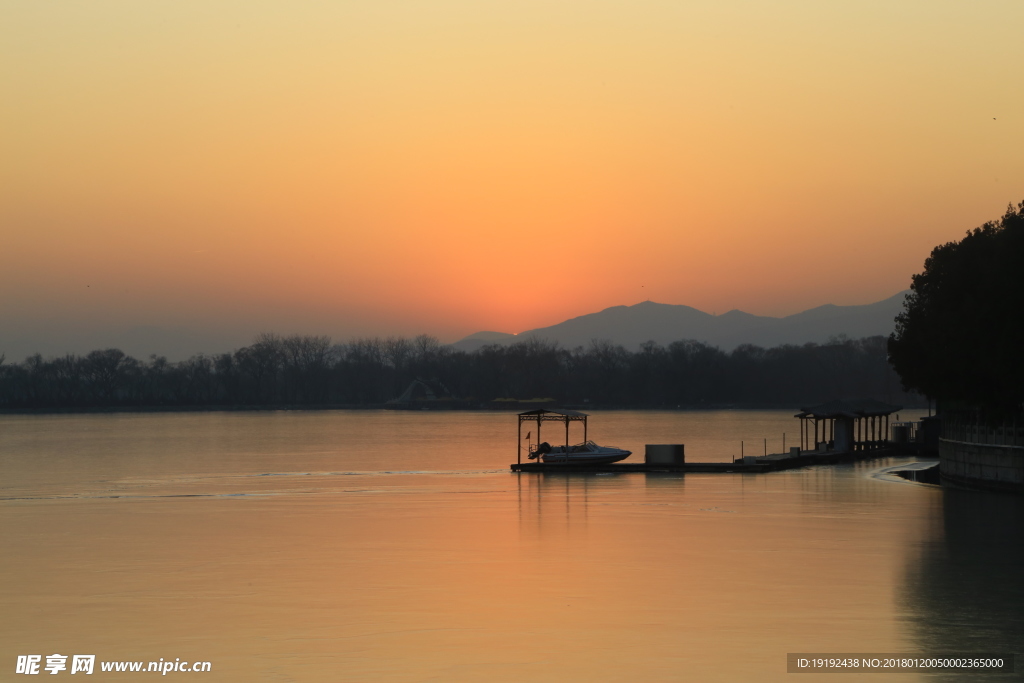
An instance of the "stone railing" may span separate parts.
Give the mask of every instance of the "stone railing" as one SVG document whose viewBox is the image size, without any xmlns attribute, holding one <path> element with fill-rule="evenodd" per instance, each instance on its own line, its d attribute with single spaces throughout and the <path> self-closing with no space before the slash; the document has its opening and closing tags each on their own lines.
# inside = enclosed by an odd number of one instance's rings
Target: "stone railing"
<svg viewBox="0 0 1024 683">
<path fill-rule="evenodd" d="M 966 443 L 1024 448 L 1024 424 L 1018 424 L 1014 423 L 997 426 L 980 425 L 975 423 L 948 422 L 943 423 L 942 439 Z"/>
<path fill-rule="evenodd" d="M 1024 425 L 1013 424 L 994 426 L 952 421 L 944 423 L 939 444 L 940 473 L 943 480 L 976 488 L 1024 493 Z"/>
</svg>

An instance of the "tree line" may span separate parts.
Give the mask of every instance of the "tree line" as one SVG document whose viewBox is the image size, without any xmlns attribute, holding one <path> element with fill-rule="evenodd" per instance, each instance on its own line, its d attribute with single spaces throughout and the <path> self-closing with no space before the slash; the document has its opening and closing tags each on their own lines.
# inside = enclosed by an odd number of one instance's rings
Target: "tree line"
<svg viewBox="0 0 1024 683">
<path fill-rule="evenodd" d="M 421 379 L 446 387 L 460 407 L 486 407 L 496 399 L 550 398 L 561 404 L 615 407 L 684 407 L 738 405 L 776 405 L 796 408 L 803 403 L 846 397 L 871 397 L 904 404 L 920 399 L 904 392 L 886 357 L 886 338 L 835 339 L 823 344 L 788 345 L 767 349 L 746 344 L 729 352 L 695 341 L 679 341 L 663 346 L 650 341 L 635 352 L 605 341 L 594 341 L 590 346 L 567 349 L 535 338 L 509 346 L 489 346 L 473 352 L 458 351 L 425 334 L 414 338 L 365 338 L 335 345 L 327 336 L 280 336 L 263 333 L 250 345 L 230 353 L 198 355 L 176 363 L 155 355 L 142 362 L 114 348 L 46 359 L 36 354 L 19 363 L 0 363 L 0 409 L 52 409 L 328 406 L 381 406 L 401 395 L 413 380 Z"/>
</svg>

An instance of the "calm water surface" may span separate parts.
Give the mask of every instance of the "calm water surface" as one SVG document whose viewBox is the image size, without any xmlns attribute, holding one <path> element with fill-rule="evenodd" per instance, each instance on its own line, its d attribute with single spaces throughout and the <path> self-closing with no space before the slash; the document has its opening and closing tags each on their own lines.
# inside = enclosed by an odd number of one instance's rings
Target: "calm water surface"
<svg viewBox="0 0 1024 683">
<path fill-rule="evenodd" d="M 0 417 L 0 668 L 12 672 L 17 654 L 96 654 L 99 660 L 209 660 L 208 681 L 787 681 L 786 652 L 1021 651 L 1024 635 L 1024 504 L 1020 498 L 962 492 L 900 482 L 882 472 L 907 458 L 758 475 L 513 475 L 506 468 L 515 458 L 515 418 L 505 413 L 304 412 Z M 745 441 L 749 454 L 796 443 L 797 427 L 790 411 L 641 412 L 594 413 L 589 436 L 642 454 L 644 443 L 686 443 L 688 460 L 729 460 Z M 93 680 L 131 680 L 153 676 L 95 673 Z M 871 680 L 923 680 L 935 677 L 871 675 Z"/>
</svg>

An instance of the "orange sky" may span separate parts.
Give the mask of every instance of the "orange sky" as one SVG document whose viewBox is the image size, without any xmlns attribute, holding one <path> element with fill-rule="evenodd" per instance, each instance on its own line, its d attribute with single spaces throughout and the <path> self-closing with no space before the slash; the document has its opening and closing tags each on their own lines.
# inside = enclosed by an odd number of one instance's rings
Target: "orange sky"
<svg viewBox="0 0 1024 683">
<path fill-rule="evenodd" d="M 227 330 L 243 339 L 260 330 L 349 335 L 429 332 L 449 341 L 481 329 L 515 332 L 646 298 L 720 313 L 736 307 L 757 314 L 784 315 L 825 303 L 852 304 L 875 302 L 905 288 L 933 245 L 956 238 L 1024 197 L 1024 92 L 1019 86 L 1024 5 L 1019 2 L 775 2 L 352 0 L 348 2 L 134 1 L 48 2 L 9 0 L 0 9 L 0 318 L 10 326 L 82 321 L 97 326 L 149 325 Z"/>
</svg>

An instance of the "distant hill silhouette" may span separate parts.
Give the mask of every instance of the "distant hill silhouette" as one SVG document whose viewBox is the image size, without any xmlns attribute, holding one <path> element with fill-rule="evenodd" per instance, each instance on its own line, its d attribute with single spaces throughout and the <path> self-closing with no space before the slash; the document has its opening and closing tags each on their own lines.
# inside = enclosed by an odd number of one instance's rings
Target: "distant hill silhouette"
<svg viewBox="0 0 1024 683">
<path fill-rule="evenodd" d="M 497 332 L 478 332 L 453 343 L 453 347 L 466 351 L 472 351 L 491 344 L 505 345 L 532 338 L 558 342 L 563 348 L 586 347 L 594 340 L 607 340 L 631 350 L 637 350 L 642 343 L 652 340 L 663 345 L 684 339 L 700 341 L 729 351 L 742 344 L 772 347 L 787 344 L 821 343 L 841 335 L 853 338 L 890 334 L 894 328 L 894 318 L 902 309 L 904 299 L 908 291 L 904 291 L 882 301 L 867 305 L 839 306 L 828 304 L 782 318 L 754 315 L 737 310 L 715 316 L 688 306 L 644 302 L 629 306 L 615 306 L 602 311 L 574 318 L 552 326 L 527 331 L 516 335 Z"/>
</svg>

